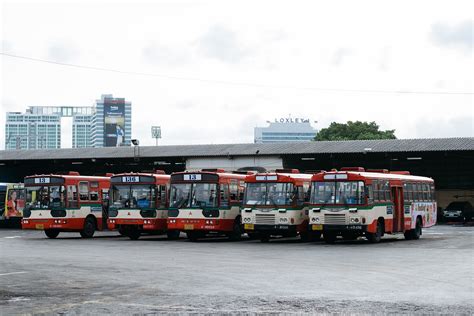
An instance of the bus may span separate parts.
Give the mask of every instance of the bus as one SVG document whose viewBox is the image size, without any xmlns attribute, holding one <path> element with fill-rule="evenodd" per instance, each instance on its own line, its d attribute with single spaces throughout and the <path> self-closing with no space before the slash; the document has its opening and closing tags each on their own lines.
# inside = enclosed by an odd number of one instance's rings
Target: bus
<svg viewBox="0 0 474 316">
<path fill-rule="evenodd" d="M 245 174 L 229 173 L 221 169 L 204 169 L 197 172 L 180 172 L 171 174 L 170 191 L 170 202 L 167 221 L 168 229 L 183 231 L 191 241 L 195 241 L 209 234 L 227 236 L 232 240 L 239 240 L 243 232 L 240 213 L 240 207 L 244 191 L 244 184 Z"/>
<path fill-rule="evenodd" d="M 106 226 L 108 195 L 110 183 L 110 177 L 88 176 L 83 176 L 76 172 L 70 172 L 66 175 L 60 175 L 54 174 L 29 176 L 25 178 L 24 183 L 26 194 L 26 204 L 23 212 L 22 229 L 30 229 L 43 230 L 48 238 L 56 238 L 60 232 L 79 232 L 83 238 L 92 238 L 96 230 L 103 230 Z"/>
<path fill-rule="evenodd" d="M 244 230 L 248 233 L 250 237 L 260 238 L 261 242 L 268 242 L 271 236 L 296 237 L 298 234 L 302 240 L 306 240 L 320 238 L 317 232 L 308 232 L 308 207 L 309 191 L 312 174 L 301 174 L 298 169 L 278 169 L 273 173 L 259 173 L 247 176 L 245 180 L 246 185 L 245 190 L 245 195 L 242 208 L 242 221 L 244 225 Z"/>
<path fill-rule="evenodd" d="M 168 200 L 168 195 L 170 176 L 165 174 L 162 170 L 158 170 L 153 173 L 129 173 L 119 174 L 111 177 L 110 203 L 109 210 L 108 228 L 111 230 L 117 229 L 122 234 L 127 236 L 133 240 L 138 239 L 142 233 L 157 234 L 161 234 L 166 232 L 169 239 L 177 239 L 179 236 L 179 230 L 167 230 Z"/>
<path fill-rule="evenodd" d="M 24 187 L 22 183 L 0 183 L 0 227 L 8 227 L 12 228 L 21 227 L 21 219 L 23 215 L 23 209 L 25 205 L 25 198 Z"/>
<path fill-rule="evenodd" d="M 406 171 L 389 171 L 385 169 L 366 169 L 359 167 L 349 167 L 336 171 L 318 173 L 312 177 L 310 204 L 310 230 L 322 232 L 324 240 L 328 243 L 334 243 L 339 235 L 345 240 L 353 240 L 364 235 L 370 242 L 375 243 L 379 242 L 384 234 L 403 234 L 406 239 L 419 239 L 422 234 L 422 228 L 429 227 L 436 225 L 437 207 L 434 195 L 434 182 L 431 178 L 411 175 Z"/>
</svg>

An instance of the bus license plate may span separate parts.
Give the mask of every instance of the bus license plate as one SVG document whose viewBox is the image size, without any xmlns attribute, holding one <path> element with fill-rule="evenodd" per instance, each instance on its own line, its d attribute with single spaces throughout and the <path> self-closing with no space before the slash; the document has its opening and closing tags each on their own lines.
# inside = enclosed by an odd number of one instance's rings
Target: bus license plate
<svg viewBox="0 0 474 316">
<path fill-rule="evenodd" d="M 42 224 L 36 224 L 35 227 L 35 229 L 39 230 L 43 230 L 44 229 L 44 225 Z"/>
<path fill-rule="evenodd" d="M 312 226 L 312 230 L 319 231 L 323 230 L 323 228 L 322 224 L 315 224 L 313 225 Z"/>
<path fill-rule="evenodd" d="M 244 224 L 244 229 L 247 230 L 254 230 L 254 224 Z"/>
<path fill-rule="evenodd" d="M 193 230 L 194 229 L 194 225 L 192 224 L 185 224 L 184 227 L 185 230 Z"/>
</svg>

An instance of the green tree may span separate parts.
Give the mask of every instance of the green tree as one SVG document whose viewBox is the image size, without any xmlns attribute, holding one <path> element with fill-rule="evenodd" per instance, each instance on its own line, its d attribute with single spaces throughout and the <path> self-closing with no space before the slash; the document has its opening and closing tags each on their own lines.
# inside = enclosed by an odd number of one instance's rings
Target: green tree
<svg viewBox="0 0 474 316">
<path fill-rule="evenodd" d="M 362 140 L 385 139 L 396 139 L 396 136 L 394 134 L 395 130 L 387 130 L 383 131 L 379 130 L 379 125 L 374 122 L 349 121 L 346 123 L 340 123 L 332 122 L 328 128 L 324 128 L 319 131 L 315 137 L 315 141 L 326 141 L 349 140 Z"/>
</svg>

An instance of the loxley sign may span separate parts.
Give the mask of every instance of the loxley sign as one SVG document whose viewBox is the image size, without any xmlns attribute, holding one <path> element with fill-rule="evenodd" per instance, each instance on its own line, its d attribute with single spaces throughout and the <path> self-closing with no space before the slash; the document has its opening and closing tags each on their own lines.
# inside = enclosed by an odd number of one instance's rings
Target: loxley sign
<svg viewBox="0 0 474 316">
<path fill-rule="evenodd" d="M 288 117 L 290 118 L 283 118 L 275 119 L 275 123 L 309 123 L 310 121 L 309 119 L 301 118 L 294 118 Z"/>
</svg>

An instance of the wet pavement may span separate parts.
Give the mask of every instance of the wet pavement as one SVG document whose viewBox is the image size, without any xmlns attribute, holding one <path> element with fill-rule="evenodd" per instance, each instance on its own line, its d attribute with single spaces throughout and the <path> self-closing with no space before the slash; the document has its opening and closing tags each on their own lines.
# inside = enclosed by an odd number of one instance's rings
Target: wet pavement
<svg viewBox="0 0 474 316">
<path fill-rule="evenodd" d="M 146 236 L 134 242 L 113 232 L 101 232 L 93 239 L 87 240 L 79 238 L 77 233 L 61 233 L 57 240 L 47 239 L 42 231 L 0 230 L 0 314 L 134 314 L 226 313 L 230 314 L 279 313 L 387 313 L 472 314 L 474 309 L 474 227 L 443 225 L 424 230 L 422 239 L 408 242 L 401 237 L 386 236 L 380 244 L 370 244 L 363 239 L 329 245 L 322 242 L 302 243 L 295 239 L 278 239 L 265 244 L 254 240 L 234 242 L 216 238 L 195 242 L 185 240 L 169 241 L 163 236 Z"/>
</svg>

